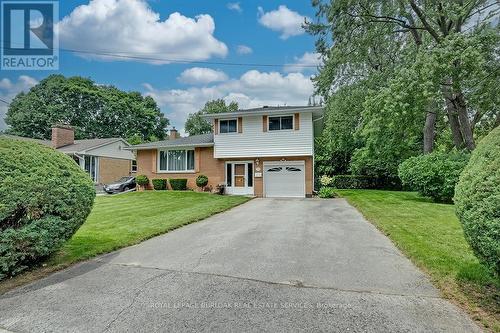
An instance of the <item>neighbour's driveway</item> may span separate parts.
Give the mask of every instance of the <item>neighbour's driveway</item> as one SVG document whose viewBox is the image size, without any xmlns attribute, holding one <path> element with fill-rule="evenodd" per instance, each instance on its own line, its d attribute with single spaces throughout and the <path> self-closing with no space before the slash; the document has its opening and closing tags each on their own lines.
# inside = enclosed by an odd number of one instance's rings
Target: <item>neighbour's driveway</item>
<svg viewBox="0 0 500 333">
<path fill-rule="evenodd" d="M 288 199 L 256 199 L 229 211 L 145 242 L 73 267 L 0 297 L 0 327 L 16 332 L 70 332 L 235 331 L 263 331 L 280 332 L 297 331 L 372 332 L 433 331 L 464 332 L 479 331 L 472 321 L 455 306 L 442 299 L 426 278 L 392 244 L 344 200 Z"/>
</svg>

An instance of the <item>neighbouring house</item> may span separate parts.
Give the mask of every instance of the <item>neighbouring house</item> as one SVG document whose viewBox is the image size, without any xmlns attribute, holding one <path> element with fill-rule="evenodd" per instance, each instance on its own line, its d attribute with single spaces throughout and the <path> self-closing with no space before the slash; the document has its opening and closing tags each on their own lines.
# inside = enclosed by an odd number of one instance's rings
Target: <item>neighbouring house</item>
<svg viewBox="0 0 500 333">
<path fill-rule="evenodd" d="M 10 135 L 1 135 L 4 137 L 35 142 L 49 146 L 72 157 L 81 168 L 86 171 L 96 184 L 101 184 L 110 183 L 117 180 L 122 177 L 126 176 L 135 175 L 137 166 L 133 152 L 128 149 L 131 145 L 123 139 L 119 138 L 90 139 L 80 140 L 74 140 L 74 130 L 71 126 L 61 125 L 57 125 L 52 128 L 52 136 L 51 140 L 42 140 Z"/>
<path fill-rule="evenodd" d="M 171 131 L 170 140 L 136 145 L 130 148 L 136 152 L 138 169 L 138 174 L 144 174 L 151 179 L 160 178 L 188 178 L 188 187 L 196 189 L 195 181 L 198 175 L 202 174 L 207 176 L 212 187 L 225 183 L 227 194 L 254 195 L 260 197 L 311 197 L 314 190 L 314 138 L 323 117 L 323 107 L 264 107 L 227 113 L 203 115 L 213 123 L 213 134 L 200 135 L 178 138 L 176 129 Z"/>
</svg>

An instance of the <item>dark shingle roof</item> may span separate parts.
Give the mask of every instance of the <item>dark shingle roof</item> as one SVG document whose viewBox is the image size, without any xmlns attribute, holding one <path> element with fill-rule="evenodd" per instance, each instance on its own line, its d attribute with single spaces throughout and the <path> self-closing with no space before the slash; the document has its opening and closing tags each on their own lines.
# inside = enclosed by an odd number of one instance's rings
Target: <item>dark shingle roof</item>
<svg viewBox="0 0 500 333">
<path fill-rule="evenodd" d="M 249 109 L 241 109 L 233 112 L 205 114 L 201 116 L 206 119 L 220 118 L 222 114 L 225 118 L 227 116 L 231 117 L 251 115 L 263 115 L 275 113 L 278 114 L 301 112 L 311 112 L 317 116 L 322 116 L 324 110 L 324 106 L 264 106 L 264 107 Z"/>
<path fill-rule="evenodd" d="M 236 111 L 239 112 L 250 112 L 248 113 L 256 112 L 277 111 L 284 111 L 284 110 L 288 111 L 296 109 L 306 109 L 310 108 L 312 109 L 321 108 L 318 106 L 263 106 L 263 107 L 247 109 L 241 109 Z"/>
<path fill-rule="evenodd" d="M 153 148 L 174 147 L 202 146 L 209 146 L 213 145 L 214 140 L 212 132 L 208 134 L 196 135 L 192 136 L 184 137 L 172 140 L 167 140 L 136 145 L 132 146 L 131 149 L 149 149 Z"/>
</svg>

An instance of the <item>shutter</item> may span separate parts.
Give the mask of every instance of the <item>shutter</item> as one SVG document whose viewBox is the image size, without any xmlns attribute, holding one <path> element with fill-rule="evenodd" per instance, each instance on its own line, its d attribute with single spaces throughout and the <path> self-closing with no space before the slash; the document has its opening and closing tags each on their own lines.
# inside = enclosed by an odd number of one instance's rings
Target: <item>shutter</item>
<svg viewBox="0 0 500 333">
<path fill-rule="evenodd" d="M 300 128 L 300 115 L 299 113 L 295 113 L 294 118 L 295 124 L 294 128 L 295 130 L 299 130 Z"/>
<path fill-rule="evenodd" d="M 242 120 L 243 118 L 242 117 L 238 117 L 238 133 L 242 133 L 242 124 L 243 120 Z"/>
<path fill-rule="evenodd" d="M 263 132 L 267 132 L 268 128 L 268 116 L 263 116 Z"/>
<path fill-rule="evenodd" d="M 217 135 L 219 130 L 219 123 L 218 119 L 214 119 L 214 134 Z"/>
</svg>

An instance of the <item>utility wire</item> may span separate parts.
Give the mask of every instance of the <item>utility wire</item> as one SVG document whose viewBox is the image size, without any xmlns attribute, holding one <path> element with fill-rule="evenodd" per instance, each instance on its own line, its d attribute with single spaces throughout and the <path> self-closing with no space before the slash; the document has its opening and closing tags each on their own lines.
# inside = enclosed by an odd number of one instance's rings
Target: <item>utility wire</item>
<svg viewBox="0 0 500 333">
<path fill-rule="evenodd" d="M 105 57 L 118 58 L 124 59 L 139 60 L 184 64 L 197 64 L 210 65 L 231 66 L 254 67 L 280 67 L 291 66 L 301 68 L 317 68 L 317 65 L 311 65 L 296 63 L 286 63 L 282 64 L 270 63 L 250 63 L 228 62 L 204 61 L 181 59 L 175 59 L 159 57 L 155 57 L 145 54 L 136 54 L 125 52 L 119 52 L 97 51 L 77 49 L 59 48 L 47 48 L 53 50 L 58 50 L 63 52 L 93 55 Z M 2 42 L 1 49 L 5 49 Z"/>
</svg>

